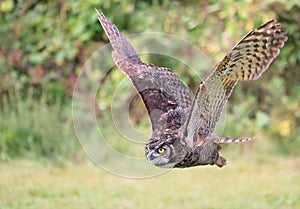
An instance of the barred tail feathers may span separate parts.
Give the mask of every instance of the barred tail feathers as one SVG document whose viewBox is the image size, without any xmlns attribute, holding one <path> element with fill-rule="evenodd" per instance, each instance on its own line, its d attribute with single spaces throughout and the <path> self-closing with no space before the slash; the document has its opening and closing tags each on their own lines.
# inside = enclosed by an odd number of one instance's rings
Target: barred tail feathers
<svg viewBox="0 0 300 209">
<path fill-rule="evenodd" d="M 213 137 L 209 137 L 210 140 L 211 138 L 214 142 L 219 143 L 241 143 L 250 141 L 255 139 L 255 137 L 251 137 L 239 138 L 221 137 L 211 136 Z"/>
</svg>

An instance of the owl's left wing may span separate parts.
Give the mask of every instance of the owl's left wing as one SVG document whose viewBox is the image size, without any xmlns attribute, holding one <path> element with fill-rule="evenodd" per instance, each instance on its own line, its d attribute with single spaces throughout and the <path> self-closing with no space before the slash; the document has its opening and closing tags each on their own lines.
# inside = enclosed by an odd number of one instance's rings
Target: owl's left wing
<svg viewBox="0 0 300 209">
<path fill-rule="evenodd" d="M 161 116 L 169 111 L 178 107 L 185 109 L 190 108 L 193 96 L 191 92 L 178 76 L 172 72 L 169 68 L 160 67 L 150 64 L 146 64 L 141 61 L 135 50 L 132 46 L 120 32 L 116 26 L 112 23 L 101 13 L 97 11 L 98 13 L 98 19 L 108 37 L 113 48 L 112 56 L 118 68 L 122 71 L 129 77 L 142 99 L 147 109 L 152 125 L 152 129 L 155 130 L 163 128 L 161 122 Z M 167 117 L 162 119 L 168 119 Z"/>
<path fill-rule="evenodd" d="M 287 31 L 281 29 L 281 24 L 275 20 L 271 20 L 263 25 L 247 34 L 225 57 L 204 80 L 200 83 L 195 96 L 185 129 L 189 139 L 195 139 L 194 134 L 199 134 L 206 137 L 212 133 L 220 116 L 225 104 L 230 96 L 234 88 L 238 81 L 247 80 L 254 80 L 260 77 L 263 72 L 266 71 L 272 61 L 277 57 L 287 38 L 285 35 Z"/>
</svg>

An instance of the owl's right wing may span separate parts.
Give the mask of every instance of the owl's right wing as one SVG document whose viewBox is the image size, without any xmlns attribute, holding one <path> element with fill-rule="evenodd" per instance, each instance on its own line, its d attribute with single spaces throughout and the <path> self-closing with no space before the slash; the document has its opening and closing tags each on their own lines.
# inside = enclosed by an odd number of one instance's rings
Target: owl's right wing
<svg viewBox="0 0 300 209">
<path fill-rule="evenodd" d="M 189 139 L 193 140 L 196 133 L 206 137 L 212 133 L 220 116 L 225 104 L 230 96 L 234 88 L 238 81 L 247 80 L 254 80 L 260 77 L 267 69 L 272 61 L 277 57 L 287 38 L 285 35 L 287 31 L 281 29 L 281 24 L 275 20 L 271 20 L 263 25 L 247 34 L 224 58 L 205 79 L 203 79 L 198 88 L 195 96 L 185 129 Z"/>
<path fill-rule="evenodd" d="M 143 64 L 133 47 L 119 31 L 116 26 L 109 21 L 103 14 L 97 11 L 98 13 L 98 19 L 108 37 L 113 48 L 112 54 L 114 61 L 120 70 L 122 70 L 131 80 L 141 97 L 147 109 L 152 125 L 153 130 L 160 128 L 158 122 L 162 115 L 170 110 L 179 107 L 184 108 L 189 108 L 191 105 L 193 96 L 191 92 L 187 87 L 180 79 L 177 75 L 173 73 L 170 69 L 162 67 L 158 67 L 151 64 Z"/>
</svg>

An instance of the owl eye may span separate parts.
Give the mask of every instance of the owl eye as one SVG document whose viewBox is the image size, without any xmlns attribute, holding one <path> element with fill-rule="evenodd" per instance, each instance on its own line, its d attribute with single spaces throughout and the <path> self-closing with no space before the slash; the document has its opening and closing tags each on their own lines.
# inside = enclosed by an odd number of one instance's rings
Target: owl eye
<svg viewBox="0 0 300 209">
<path fill-rule="evenodd" d="M 162 153 L 166 150 L 163 148 L 159 148 L 158 147 L 157 152 L 161 154 Z"/>
</svg>

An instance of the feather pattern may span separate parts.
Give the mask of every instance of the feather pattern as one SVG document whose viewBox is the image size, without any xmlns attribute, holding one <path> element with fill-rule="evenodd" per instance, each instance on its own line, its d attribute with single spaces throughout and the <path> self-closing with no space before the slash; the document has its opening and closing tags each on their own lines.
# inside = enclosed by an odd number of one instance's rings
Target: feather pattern
<svg viewBox="0 0 300 209">
<path fill-rule="evenodd" d="M 191 140 L 196 133 L 205 136 L 210 135 L 213 131 L 224 107 L 234 88 L 238 81 L 245 80 L 253 80 L 259 78 L 262 74 L 269 66 L 272 61 L 277 57 L 287 38 L 285 35 L 287 31 L 281 29 L 281 24 L 273 19 L 263 25 L 247 34 L 224 58 L 200 84 L 197 90 L 190 114 L 186 126 L 186 131 Z"/>
<path fill-rule="evenodd" d="M 185 108 L 190 108 L 193 96 L 191 92 L 178 76 L 172 72 L 169 68 L 162 67 L 158 67 L 152 64 L 144 64 L 140 59 L 133 47 L 119 31 L 116 26 L 112 23 L 101 13 L 96 10 L 98 13 L 98 19 L 105 31 L 113 48 L 112 56 L 117 66 L 121 70 L 128 76 L 139 93 L 146 107 L 151 120 L 153 130 L 159 129 L 161 127 L 158 122 L 161 116 L 165 113 L 178 107 Z"/>
</svg>

